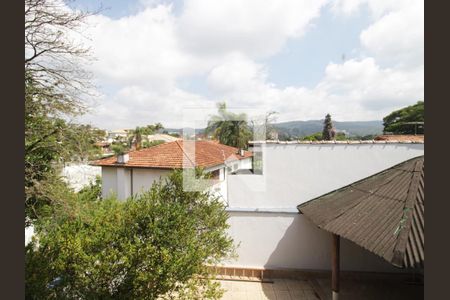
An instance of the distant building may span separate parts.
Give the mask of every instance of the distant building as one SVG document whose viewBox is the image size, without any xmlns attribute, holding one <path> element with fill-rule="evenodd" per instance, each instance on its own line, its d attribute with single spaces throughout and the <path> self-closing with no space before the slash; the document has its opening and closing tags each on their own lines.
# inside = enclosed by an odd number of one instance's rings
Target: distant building
<svg viewBox="0 0 450 300">
<path fill-rule="evenodd" d="M 107 136 L 107 141 L 110 143 L 117 139 L 118 138 L 125 138 L 127 137 L 130 130 L 128 129 L 116 129 L 118 130 L 108 131 Z"/>
</svg>

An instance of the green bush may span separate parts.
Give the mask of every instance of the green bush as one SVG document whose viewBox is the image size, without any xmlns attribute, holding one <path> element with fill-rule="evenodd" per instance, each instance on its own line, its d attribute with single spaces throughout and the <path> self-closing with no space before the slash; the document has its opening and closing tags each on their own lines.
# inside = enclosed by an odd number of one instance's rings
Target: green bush
<svg viewBox="0 0 450 300">
<path fill-rule="evenodd" d="M 121 202 L 113 198 L 102 200 L 87 201 L 78 199 L 71 202 L 71 209 L 61 209 L 51 218 L 41 219 L 35 226 L 37 232 L 33 240 L 26 248 L 26 299 L 151 299 L 176 297 L 178 299 L 219 299 L 222 292 L 218 283 L 211 281 L 214 275 L 208 265 L 214 265 L 234 254 L 233 240 L 227 235 L 227 214 L 222 203 L 207 192 L 187 192 L 183 190 L 183 180 L 181 171 L 174 171 L 165 182 L 155 183 L 149 191 L 138 197 Z"/>
</svg>

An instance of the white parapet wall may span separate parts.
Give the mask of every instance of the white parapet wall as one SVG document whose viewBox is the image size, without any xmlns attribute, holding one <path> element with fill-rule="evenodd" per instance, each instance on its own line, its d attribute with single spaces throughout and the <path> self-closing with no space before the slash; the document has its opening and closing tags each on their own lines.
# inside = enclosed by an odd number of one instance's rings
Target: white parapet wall
<svg viewBox="0 0 450 300">
<path fill-rule="evenodd" d="M 374 174 L 408 159 L 424 154 L 424 144 L 403 143 L 389 144 L 293 144 L 262 144 L 263 168 L 263 175 L 228 175 L 228 198 L 230 207 L 245 208 L 293 208 L 304 202 Z"/>
<path fill-rule="evenodd" d="M 322 270 L 330 269 L 330 257 L 331 235 L 315 226 L 302 215 L 297 213 L 296 206 L 314 198 L 374 174 L 408 159 L 424 154 L 424 144 L 401 143 L 389 144 L 294 144 L 262 144 L 263 160 L 263 175 L 228 175 L 228 193 L 230 234 L 238 245 L 238 260 L 223 262 L 227 266 L 244 267 L 248 268 Z M 375 255 L 347 240 L 341 238 L 341 270 L 387 272 L 400 271 Z"/>
</svg>

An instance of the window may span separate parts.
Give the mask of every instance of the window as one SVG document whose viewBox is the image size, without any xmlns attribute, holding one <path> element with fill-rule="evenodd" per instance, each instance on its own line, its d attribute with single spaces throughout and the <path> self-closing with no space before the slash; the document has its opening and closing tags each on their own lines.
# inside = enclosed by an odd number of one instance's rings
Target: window
<svg viewBox="0 0 450 300">
<path fill-rule="evenodd" d="M 210 171 L 211 177 L 211 179 L 215 179 L 216 180 L 220 179 L 220 169 L 216 169 L 218 170 L 215 170 L 211 172 Z"/>
</svg>

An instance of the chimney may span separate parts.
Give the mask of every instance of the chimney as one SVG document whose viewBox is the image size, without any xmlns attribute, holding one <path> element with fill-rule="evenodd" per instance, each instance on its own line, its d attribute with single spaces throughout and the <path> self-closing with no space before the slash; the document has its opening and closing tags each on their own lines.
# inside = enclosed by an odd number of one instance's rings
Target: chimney
<svg viewBox="0 0 450 300">
<path fill-rule="evenodd" d="M 122 153 L 124 154 L 119 154 L 117 157 L 117 163 L 121 163 L 124 164 L 128 162 L 129 160 L 129 154 L 127 153 Z"/>
<path fill-rule="evenodd" d="M 245 155 L 244 149 L 239 149 L 239 152 L 240 156 L 244 156 L 244 153 Z"/>
</svg>

